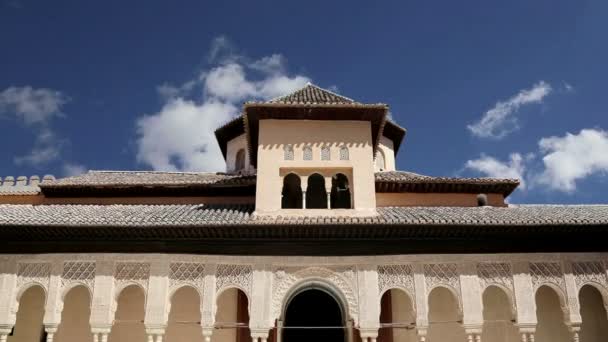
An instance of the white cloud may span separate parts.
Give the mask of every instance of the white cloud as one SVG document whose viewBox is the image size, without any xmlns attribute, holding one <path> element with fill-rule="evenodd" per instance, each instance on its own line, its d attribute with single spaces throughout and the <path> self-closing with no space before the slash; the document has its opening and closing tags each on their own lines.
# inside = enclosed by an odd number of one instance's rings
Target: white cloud
<svg viewBox="0 0 608 342">
<path fill-rule="evenodd" d="M 63 147 L 66 141 L 57 136 L 51 126 L 52 121 L 57 118 L 63 116 L 62 108 L 70 99 L 61 92 L 46 88 L 34 88 L 30 86 L 19 87 L 11 86 L 0 93 L 0 115 L 12 117 L 16 120 L 23 123 L 26 127 L 32 130 L 36 136 L 33 147 L 26 155 L 14 157 L 14 162 L 19 165 L 25 164 L 37 167 L 59 158 Z"/>
<path fill-rule="evenodd" d="M 213 41 L 209 57 L 210 62 L 219 59 L 216 65 L 200 73 L 199 77 L 176 87 L 166 84 L 157 88 L 160 95 L 166 100 L 159 112 L 143 116 L 137 120 L 137 161 L 151 166 L 154 170 L 219 171 L 225 169 L 225 164 L 214 134 L 214 130 L 238 114 L 242 101 L 252 99 L 268 99 L 282 95 L 303 87 L 311 79 L 301 75 L 290 76 L 286 72 L 286 60 L 281 54 L 275 54 L 247 63 L 247 58 L 233 53 L 233 47 L 225 37 L 218 37 Z M 193 98 L 189 94 L 197 94 L 199 88 L 203 99 Z"/>
<path fill-rule="evenodd" d="M 542 159 L 544 170 L 538 175 L 534 177 L 536 183 L 547 185 L 553 189 L 560 191 L 571 192 L 576 189 L 576 181 L 587 177 L 594 174 L 604 174 L 608 173 L 608 132 L 598 129 L 583 129 L 577 134 L 566 133 L 563 137 L 554 136 L 546 138 L 542 138 L 539 142 L 539 147 L 544 156 Z"/>
<path fill-rule="evenodd" d="M 64 163 L 62 168 L 63 170 L 63 174 L 66 176 L 76 176 L 81 174 L 86 173 L 87 170 L 85 166 L 80 164 L 67 162 L 65 163 Z"/>
<path fill-rule="evenodd" d="M 42 123 L 47 123 L 54 117 L 61 116 L 61 107 L 70 100 L 60 92 L 51 89 L 43 88 L 35 89 L 29 86 L 21 87 L 16 87 L 12 86 L 0 92 L 0 114 L 5 113 L 13 113 L 27 125 Z"/>
<path fill-rule="evenodd" d="M 42 127 L 38 133 L 33 147 L 29 153 L 25 155 L 16 157 L 14 159 L 15 164 L 20 165 L 26 164 L 37 167 L 59 158 L 63 147 L 65 145 L 65 141 L 57 137 L 55 133 L 49 127 Z"/>
<path fill-rule="evenodd" d="M 521 181 L 520 188 L 525 190 L 526 184 L 523 177 L 526 170 L 525 163 L 526 160 L 531 158 L 531 156 L 524 158 L 520 153 L 512 153 L 509 158 L 509 161 L 505 162 L 496 159 L 490 156 L 482 155 L 479 159 L 469 160 L 465 163 L 465 168 L 476 171 L 488 177 L 499 178 L 518 179 Z"/>
<path fill-rule="evenodd" d="M 498 101 L 495 106 L 484 113 L 483 117 L 477 122 L 467 126 L 473 135 L 482 138 L 490 138 L 501 139 L 513 131 L 519 129 L 517 118 L 513 115 L 518 111 L 521 106 L 529 104 L 542 103 L 543 99 L 553 91 L 551 85 L 541 80 L 531 88 L 522 90 L 517 94 L 505 101 Z"/>
</svg>

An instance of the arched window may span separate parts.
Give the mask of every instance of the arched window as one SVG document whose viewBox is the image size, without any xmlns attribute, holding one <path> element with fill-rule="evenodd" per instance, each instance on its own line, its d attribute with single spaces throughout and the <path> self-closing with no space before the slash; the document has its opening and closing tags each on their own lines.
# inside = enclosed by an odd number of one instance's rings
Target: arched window
<svg viewBox="0 0 608 342">
<path fill-rule="evenodd" d="M 321 160 L 322 160 L 326 161 L 331 159 L 330 147 L 328 146 L 323 146 L 321 150 Z"/>
<path fill-rule="evenodd" d="M 304 146 L 303 151 L 303 159 L 306 160 L 312 160 L 312 147 L 310 146 Z"/>
<path fill-rule="evenodd" d="M 306 208 L 313 209 L 327 209 L 327 194 L 325 188 L 325 180 L 323 176 L 316 173 L 308 177 L 308 183 L 306 193 Z"/>
<path fill-rule="evenodd" d="M 384 154 L 379 148 L 377 152 L 376 151 L 375 167 L 377 171 L 384 171 L 386 168 Z"/>
<path fill-rule="evenodd" d="M 294 160 L 294 150 L 292 145 L 285 145 L 284 148 L 284 160 Z"/>
<path fill-rule="evenodd" d="M 349 151 L 347 147 L 346 146 L 342 146 L 340 149 L 340 160 L 349 160 Z"/>
<path fill-rule="evenodd" d="M 351 203 L 351 196 L 348 179 L 344 174 L 338 173 L 332 177 L 331 204 L 331 209 L 337 208 L 348 209 L 352 208 Z"/>
<path fill-rule="evenodd" d="M 302 209 L 302 193 L 300 177 L 295 174 L 291 173 L 284 177 L 282 193 L 282 198 L 281 209 Z"/>
<path fill-rule="evenodd" d="M 235 164 L 235 171 L 239 171 L 244 169 L 245 167 L 245 150 L 243 149 L 239 149 L 236 155 Z"/>
</svg>

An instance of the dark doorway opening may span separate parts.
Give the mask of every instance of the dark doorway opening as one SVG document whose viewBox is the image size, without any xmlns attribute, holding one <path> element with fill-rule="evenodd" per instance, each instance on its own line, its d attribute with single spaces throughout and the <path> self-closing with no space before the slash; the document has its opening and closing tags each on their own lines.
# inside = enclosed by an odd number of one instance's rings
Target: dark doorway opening
<svg viewBox="0 0 608 342">
<path fill-rule="evenodd" d="M 298 294 L 289 302 L 285 316 L 283 335 L 283 342 L 310 342 L 314 341 L 333 342 L 345 342 L 345 335 L 344 320 L 342 316 L 342 312 L 338 303 L 332 296 L 325 292 L 317 289 L 309 289 Z"/>
<path fill-rule="evenodd" d="M 319 174 L 315 173 L 308 177 L 308 184 L 306 194 L 306 209 L 327 209 L 327 195 L 325 187 L 325 180 L 323 176 Z"/>
</svg>

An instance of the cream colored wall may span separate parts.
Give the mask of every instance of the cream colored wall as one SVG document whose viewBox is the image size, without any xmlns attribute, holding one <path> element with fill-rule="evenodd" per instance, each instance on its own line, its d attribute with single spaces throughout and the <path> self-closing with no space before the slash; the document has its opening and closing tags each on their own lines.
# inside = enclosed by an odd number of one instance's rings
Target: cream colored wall
<svg viewBox="0 0 608 342">
<path fill-rule="evenodd" d="M 248 170 L 252 168 L 251 166 L 250 159 L 247 147 L 246 135 L 243 134 L 231 140 L 227 144 L 227 151 L 226 158 L 227 172 L 235 171 L 236 157 L 237 152 L 241 149 L 245 149 L 245 170 Z"/>
<path fill-rule="evenodd" d="M 571 342 L 571 334 L 570 334 L 564 322 L 564 316 L 560 306 L 559 298 L 556 292 L 548 286 L 541 286 L 536 293 L 537 316 L 538 324 L 536 328 L 535 341 L 538 342 Z"/>
<path fill-rule="evenodd" d="M 384 136 L 382 136 L 380 140 L 379 146 L 379 150 L 383 152 L 385 162 L 385 166 L 384 171 L 396 171 L 396 160 L 394 150 L 394 145 L 392 141 Z M 381 171 L 376 168 L 375 171 Z"/>
<path fill-rule="evenodd" d="M 466 341 L 465 333 L 461 323 L 458 322 L 461 318 L 458 312 L 458 305 L 455 296 L 446 288 L 439 287 L 432 290 L 428 297 L 429 305 L 429 321 L 430 325 L 428 333 L 428 341 L 455 342 L 459 342 Z"/>
<path fill-rule="evenodd" d="M 415 324 L 415 314 L 412 302 L 407 294 L 400 290 L 392 289 L 391 294 L 392 320 L 394 323 Z M 417 338 L 416 329 L 393 328 L 393 342 L 416 342 Z"/>
<path fill-rule="evenodd" d="M 90 324 L 89 325 L 90 313 L 90 295 L 88 289 L 83 286 L 77 286 L 68 292 L 64 300 L 64 307 L 62 313 L 61 322 L 54 337 L 54 341 L 59 342 L 82 342 L 93 341 Z"/>
<path fill-rule="evenodd" d="M 19 301 L 19 308 L 17 313 L 16 322 L 13 336 L 9 336 L 7 342 L 40 342 L 42 336 L 43 326 L 42 322 L 44 313 L 45 295 L 44 290 L 38 286 L 33 286 L 24 292 Z"/>
<path fill-rule="evenodd" d="M 260 214 L 278 212 L 281 207 L 282 173 L 293 171 L 297 173 L 310 172 L 305 169 L 321 169 L 326 168 L 338 171 L 343 170 L 345 174 L 352 169 L 352 179 L 349 178 L 354 207 L 357 210 L 374 212 L 376 206 L 375 199 L 375 191 L 374 170 L 372 152 L 371 127 L 369 122 L 355 121 L 261 120 L 259 133 L 256 210 Z M 290 161 L 284 160 L 284 147 L 288 143 L 294 147 L 295 159 Z M 320 161 L 321 146 L 330 145 L 331 151 L 331 161 Z M 313 160 L 303 160 L 303 147 L 309 144 L 313 147 Z M 349 148 L 349 161 L 339 160 L 339 149 L 343 144 Z"/>
<path fill-rule="evenodd" d="M 234 288 L 225 290 L 218 298 L 217 301 L 216 324 L 233 324 L 237 322 L 237 306 L 238 290 Z M 237 331 L 235 328 L 227 328 L 225 329 L 215 329 L 213 333 L 212 340 L 215 342 L 232 342 L 236 341 Z"/>
<path fill-rule="evenodd" d="M 579 294 L 582 320 L 582 324 L 579 337 L 581 342 L 605 342 L 608 338 L 608 323 L 607 314 L 604 305 L 603 299 L 599 291 L 595 288 L 589 285 L 587 285 L 582 287 Z"/>
<path fill-rule="evenodd" d="M 115 316 L 115 321 L 112 327 L 108 340 L 110 342 L 124 342 L 147 341 L 147 336 L 143 322 L 145 314 L 145 296 L 143 290 L 134 284 L 122 290 L 119 296 L 117 310 Z"/>
<path fill-rule="evenodd" d="M 518 329 L 512 321 L 511 305 L 508 297 L 503 290 L 495 286 L 490 286 L 483 292 L 483 314 L 484 322 L 481 340 L 489 342 L 517 342 L 521 341 Z"/>
<path fill-rule="evenodd" d="M 203 341 L 202 329 L 200 324 L 201 318 L 201 300 L 197 291 L 193 287 L 185 286 L 176 291 L 171 300 L 171 308 L 168 319 L 168 325 L 165 334 L 165 342 L 182 342 Z"/>
<path fill-rule="evenodd" d="M 415 193 L 407 192 L 405 193 L 376 193 L 376 203 L 378 207 L 401 206 L 449 206 L 474 207 L 478 205 L 476 194 L 446 193 Z M 505 207 L 504 197 L 500 194 L 487 194 L 488 202 L 489 206 Z"/>
</svg>

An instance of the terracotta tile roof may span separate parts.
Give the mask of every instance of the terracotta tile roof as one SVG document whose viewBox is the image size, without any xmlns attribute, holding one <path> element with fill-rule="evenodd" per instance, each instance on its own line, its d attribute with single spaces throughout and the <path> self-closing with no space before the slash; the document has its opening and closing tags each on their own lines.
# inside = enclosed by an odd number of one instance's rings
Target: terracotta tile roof
<svg viewBox="0 0 608 342">
<path fill-rule="evenodd" d="M 63 178 L 41 184 L 41 188 L 66 187 L 79 187 L 94 186 L 98 187 L 143 186 L 176 186 L 187 185 L 191 186 L 202 185 L 211 186 L 234 185 L 248 185 L 255 184 L 255 175 L 247 174 L 243 175 L 239 174 L 215 173 L 193 172 L 169 172 L 147 171 L 90 171 L 81 175 Z"/>
<path fill-rule="evenodd" d="M 359 104 L 359 103 L 351 99 L 322 88 L 310 83 L 309 82 L 306 86 L 291 93 L 265 102 L 265 103 L 284 104 Z"/>
<path fill-rule="evenodd" d="M 512 193 L 520 183 L 518 179 L 480 178 L 442 177 L 427 176 L 405 171 L 387 171 L 375 173 L 376 187 L 376 192 L 455 192 L 460 193 L 464 192 L 469 193 L 502 193 L 505 197 Z"/>
<path fill-rule="evenodd" d="M 40 189 L 39 185 L 41 181 L 39 176 L 34 175 L 29 177 L 24 176 L 20 176 L 16 178 L 12 176 L 6 176 L 3 180 L 0 176 L 0 196 L 17 195 L 36 195 L 40 193 Z M 50 175 L 45 175 L 42 180 L 42 182 L 46 183 L 50 181 L 54 181 L 56 179 Z"/>
<path fill-rule="evenodd" d="M 251 205 L 0 205 L 0 226 L 43 226 L 78 227 L 198 227 L 221 226 L 309 226 L 314 225 L 349 226 L 389 225 L 400 226 L 517 226 L 608 225 L 608 205 L 526 205 L 503 208 L 497 207 L 391 207 L 377 208 L 378 216 L 362 217 L 350 216 L 346 210 L 343 216 L 255 216 Z"/>
</svg>

